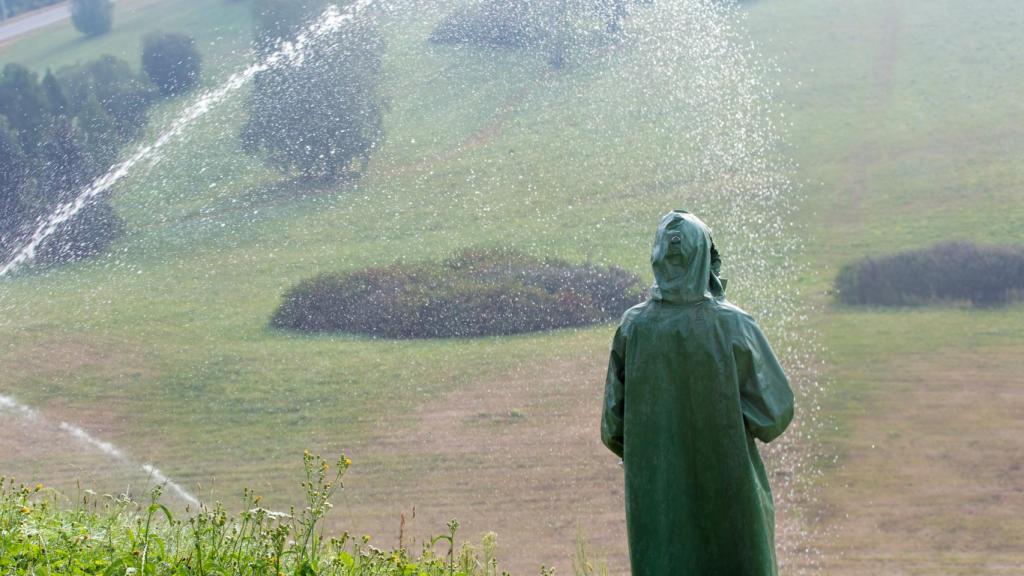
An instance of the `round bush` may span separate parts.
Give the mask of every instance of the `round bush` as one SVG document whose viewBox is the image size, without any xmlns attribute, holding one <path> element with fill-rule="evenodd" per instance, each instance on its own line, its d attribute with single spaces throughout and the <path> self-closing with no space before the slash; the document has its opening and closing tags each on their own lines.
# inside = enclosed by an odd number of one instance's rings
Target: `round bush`
<svg viewBox="0 0 1024 576">
<path fill-rule="evenodd" d="M 981 306 L 993 306 L 1007 303 L 1024 295 L 1024 247 L 1004 246 L 977 246 L 969 243 L 951 242 L 920 250 L 903 252 L 878 258 L 869 258 L 843 267 L 837 277 L 836 286 L 839 298 L 844 303 L 858 305 L 906 306 L 923 305 L 939 302 L 966 302 Z"/>
<path fill-rule="evenodd" d="M 275 327 L 307 332 L 342 332 L 398 339 L 423 338 L 456 338 L 514 334 L 593 324 L 617 318 L 627 309 L 640 301 L 642 292 L 637 276 L 615 267 L 600 267 L 588 264 L 575 265 L 559 260 L 538 260 L 511 250 L 471 250 L 439 263 L 374 268 L 345 274 L 325 274 L 303 281 L 287 292 L 271 323 Z"/>
<path fill-rule="evenodd" d="M 201 64 L 201 57 L 195 46 L 194 39 L 188 35 L 177 33 L 151 33 L 145 37 L 143 43 L 142 64 L 147 75 L 164 96 L 181 94 L 195 87 L 200 80 Z"/>
<path fill-rule="evenodd" d="M 70 5 L 71 17 L 74 25 L 79 31 L 88 36 L 97 36 L 111 31 L 113 18 L 113 5 L 111 0 L 72 0 Z"/>
</svg>

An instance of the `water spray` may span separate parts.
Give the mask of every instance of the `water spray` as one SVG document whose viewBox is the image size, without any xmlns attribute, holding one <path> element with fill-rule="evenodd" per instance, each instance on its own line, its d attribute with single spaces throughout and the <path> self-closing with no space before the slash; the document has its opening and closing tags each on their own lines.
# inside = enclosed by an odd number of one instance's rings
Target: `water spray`
<svg viewBox="0 0 1024 576">
<path fill-rule="evenodd" d="M 94 436 L 77 426 L 61 421 L 58 425 L 59 429 L 84 444 L 96 449 L 112 459 L 133 468 L 139 468 L 158 484 L 166 486 L 187 503 L 198 506 L 200 502 L 198 498 L 183 487 L 169 478 L 153 465 L 148 463 L 139 464 L 134 461 L 115 445 Z M 5 410 L 12 411 L 31 421 L 38 422 L 45 422 L 43 416 L 36 410 L 19 402 L 10 396 L 0 394 L 0 411 Z"/>
</svg>

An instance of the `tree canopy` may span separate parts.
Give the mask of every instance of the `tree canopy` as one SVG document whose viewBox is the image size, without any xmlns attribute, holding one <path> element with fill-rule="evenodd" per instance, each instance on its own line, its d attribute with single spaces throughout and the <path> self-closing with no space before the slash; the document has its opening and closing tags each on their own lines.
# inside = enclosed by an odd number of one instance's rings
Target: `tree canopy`
<svg viewBox="0 0 1024 576">
<path fill-rule="evenodd" d="M 383 105 L 379 86 L 383 40 L 371 21 L 357 18 L 337 31 L 334 38 L 321 40 L 310 45 L 300 64 L 275 67 L 259 73 L 255 78 L 249 109 L 250 117 L 241 135 L 248 151 L 264 158 L 267 163 L 283 172 L 312 180 L 332 181 L 358 174 L 364 169 L 372 153 L 383 139 L 382 115 Z M 321 14 L 326 1 L 261 0 L 255 4 L 257 50 L 264 55 L 274 52 L 281 40 L 291 39 Z"/>
<path fill-rule="evenodd" d="M 142 66 L 150 79 L 163 95 L 168 96 L 179 94 L 189 91 L 197 85 L 201 76 L 201 56 L 195 46 L 194 39 L 186 34 L 176 33 L 150 33 L 143 39 Z"/>
<path fill-rule="evenodd" d="M 111 0 L 71 0 L 71 15 L 74 26 L 81 32 L 88 36 L 97 36 L 111 31 L 113 19 L 113 4 Z"/>
</svg>

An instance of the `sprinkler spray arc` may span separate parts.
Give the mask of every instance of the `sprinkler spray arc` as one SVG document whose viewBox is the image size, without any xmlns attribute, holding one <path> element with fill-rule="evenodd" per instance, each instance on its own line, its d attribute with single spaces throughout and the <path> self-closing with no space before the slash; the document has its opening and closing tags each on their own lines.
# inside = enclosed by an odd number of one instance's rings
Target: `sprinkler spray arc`
<svg viewBox="0 0 1024 576">
<path fill-rule="evenodd" d="M 200 505 L 200 500 L 181 485 L 168 477 L 152 464 L 148 463 L 139 464 L 126 455 L 120 448 L 106 441 L 99 439 L 81 428 L 62 420 L 57 426 L 62 431 L 79 441 L 101 452 L 112 459 L 133 468 L 140 468 L 157 484 L 165 486 L 187 503 L 196 506 Z M 21 403 L 9 396 L 0 393 L 0 411 L 7 410 L 11 411 L 30 421 L 37 422 L 45 421 L 44 417 L 35 409 Z"/>
</svg>

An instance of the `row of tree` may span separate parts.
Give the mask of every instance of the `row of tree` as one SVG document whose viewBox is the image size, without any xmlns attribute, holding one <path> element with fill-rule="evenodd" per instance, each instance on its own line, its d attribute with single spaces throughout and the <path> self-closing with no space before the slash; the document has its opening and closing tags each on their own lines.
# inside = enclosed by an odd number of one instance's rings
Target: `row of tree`
<svg viewBox="0 0 1024 576">
<path fill-rule="evenodd" d="M 173 95 L 189 90 L 199 82 L 200 58 L 192 39 L 182 34 L 151 34 L 144 39 L 143 62 L 146 77 L 137 73 L 125 62 L 108 55 L 95 62 L 47 72 L 42 78 L 27 68 L 16 64 L 7 65 L 0 75 L 0 256 L 6 256 L 58 205 L 70 200 L 115 163 L 122 148 L 137 137 L 146 123 L 148 110 L 158 94 Z M 124 228 L 106 199 L 99 199 L 84 210 L 41 247 L 40 259 L 73 261 L 103 250 Z"/>
<path fill-rule="evenodd" d="M 31 233 L 38 221 L 57 205 L 67 201 L 115 162 L 122 146 L 136 137 L 144 125 L 154 94 L 149 82 L 131 69 L 127 63 L 112 57 L 105 57 L 95 62 L 61 69 L 56 73 L 48 72 L 40 79 L 37 74 L 20 65 L 8 64 L 0 74 L 0 246 L 5 254 Z M 70 226 L 41 248 L 42 259 L 76 260 L 104 249 L 120 231 L 121 223 L 105 200 L 93 204 Z"/>
<path fill-rule="evenodd" d="M 0 254 L 6 254 L 23 240 L 56 205 L 69 200 L 115 163 L 122 147 L 134 139 L 145 124 L 147 111 L 158 95 L 172 96 L 192 89 L 200 80 L 201 60 L 191 37 L 179 34 L 158 34 L 145 37 L 142 59 L 145 76 L 135 73 L 127 63 L 109 56 L 92 63 L 49 72 L 42 78 L 21 65 L 7 65 L 0 77 Z M 330 38 L 317 38 L 308 47 L 301 62 L 269 68 L 255 77 L 247 121 L 241 135 L 247 150 L 287 175 L 324 183 L 359 176 L 383 138 L 383 102 L 379 87 L 383 40 L 370 19 L 359 18 L 335 32 Z M 123 225 L 104 198 L 89 206 L 41 248 L 40 257 L 47 260 L 76 260 L 103 250 L 120 232 Z M 266 58 L 315 22 L 327 7 L 328 0 L 255 0 L 256 23 L 255 42 L 259 58 Z"/>
</svg>

